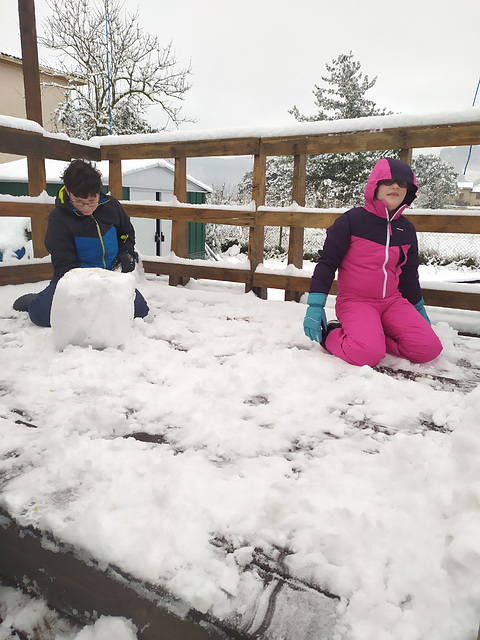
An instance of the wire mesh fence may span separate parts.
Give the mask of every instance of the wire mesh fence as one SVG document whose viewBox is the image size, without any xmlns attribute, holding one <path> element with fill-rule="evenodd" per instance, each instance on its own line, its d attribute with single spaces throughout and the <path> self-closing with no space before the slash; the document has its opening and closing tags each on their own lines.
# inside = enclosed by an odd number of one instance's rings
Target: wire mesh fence
<svg viewBox="0 0 480 640">
<path fill-rule="evenodd" d="M 453 264 L 471 267 L 480 268 L 480 235 L 455 233 L 451 234 L 427 232 L 418 232 L 418 237 L 420 258 L 422 263 L 444 265 Z M 208 224 L 206 234 L 207 242 L 211 248 L 220 253 L 226 250 L 233 245 L 238 245 L 241 251 L 246 253 L 248 249 L 249 229 L 245 227 Z M 287 257 L 289 241 L 289 227 L 265 227 L 265 256 L 270 257 Z M 322 248 L 326 235 L 326 229 L 306 228 L 304 232 L 304 259 L 315 261 L 318 255 L 318 250 Z"/>
<path fill-rule="evenodd" d="M 419 246 L 419 251 L 422 261 L 426 263 L 431 263 L 444 265 L 453 263 L 467 266 L 480 267 L 480 236 L 473 234 L 450 234 L 427 232 L 417 233 Z"/>
</svg>

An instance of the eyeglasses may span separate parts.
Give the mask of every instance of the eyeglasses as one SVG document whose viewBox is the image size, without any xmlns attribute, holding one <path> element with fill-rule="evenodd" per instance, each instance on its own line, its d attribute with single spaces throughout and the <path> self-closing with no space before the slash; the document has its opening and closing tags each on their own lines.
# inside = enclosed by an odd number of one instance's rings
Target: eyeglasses
<svg viewBox="0 0 480 640">
<path fill-rule="evenodd" d="M 69 194 L 70 200 L 75 206 L 80 207 L 96 207 L 99 203 L 99 197 L 93 198 L 95 199 L 85 200 L 76 198 L 76 197 Z"/>
<path fill-rule="evenodd" d="M 396 184 L 401 188 L 407 188 L 409 184 L 405 181 L 391 179 L 389 180 L 380 180 L 377 185 L 378 186 L 382 185 L 389 186 L 393 186 L 391 185 Z"/>
</svg>

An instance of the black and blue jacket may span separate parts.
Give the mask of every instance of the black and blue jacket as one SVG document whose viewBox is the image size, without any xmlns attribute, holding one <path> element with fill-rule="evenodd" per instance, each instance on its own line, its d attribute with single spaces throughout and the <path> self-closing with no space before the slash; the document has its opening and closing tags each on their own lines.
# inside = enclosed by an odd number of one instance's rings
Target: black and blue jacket
<svg viewBox="0 0 480 640">
<path fill-rule="evenodd" d="M 98 208 L 90 215 L 84 215 L 74 208 L 63 186 L 57 196 L 55 206 L 49 216 L 45 242 L 46 249 L 50 253 L 54 271 L 54 280 L 58 281 L 68 270 L 80 267 L 93 267 L 110 269 L 115 258 L 119 252 L 126 251 L 134 253 L 135 236 L 133 225 L 118 200 L 101 192 Z"/>
</svg>

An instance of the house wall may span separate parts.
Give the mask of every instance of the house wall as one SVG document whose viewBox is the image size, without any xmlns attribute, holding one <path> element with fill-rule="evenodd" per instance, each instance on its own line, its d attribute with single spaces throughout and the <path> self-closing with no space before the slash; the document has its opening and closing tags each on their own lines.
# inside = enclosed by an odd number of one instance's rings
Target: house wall
<svg viewBox="0 0 480 640">
<path fill-rule="evenodd" d="M 164 167 L 152 166 L 136 171 L 126 172 L 122 179 L 124 185 L 128 186 L 129 192 L 129 201 L 154 201 L 167 202 L 173 198 L 173 172 Z M 170 252 L 171 244 L 172 223 L 168 220 L 157 220 L 138 218 L 131 218 L 135 229 L 137 250 L 145 256 L 166 255 Z M 190 223 L 188 225 L 188 255 L 192 258 L 205 258 L 205 225 L 200 223 Z M 206 191 L 193 181 L 187 179 L 187 202 L 198 204 L 206 203 Z"/>
<path fill-rule="evenodd" d="M 136 239 L 136 247 L 140 254 L 147 256 L 164 256 L 171 252 L 172 221 L 168 220 L 158 220 L 139 218 L 131 218 L 132 223 L 135 229 Z M 188 222 L 188 257 L 205 259 L 205 223 Z M 157 191 L 140 187 L 133 187 L 129 186 L 129 200 L 138 202 L 145 201 L 154 201 L 165 202 L 171 199 L 174 191 Z M 206 193 L 197 191 L 187 191 L 187 203 L 202 204 L 206 202 Z"/>
<path fill-rule="evenodd" d="M 480 206 L 480 192 L 476 186 L 474 189 L 470 188 L 462 188 L 456 196 L 451 199 L 452 203 L 457 206 Z"/>
<path fill-rule="evenodd" d="M 3 89 L 0 93 L 0 114 L 21 118 L 26 118 L 22 61 L 18 59 L 0 54 L 0 85 Z M 64 91 L 61 87 L 68 87 L 68 77 L 61 75 L 57 75 L 40 70 L 43 127 L 48 131 L 55 132 L 56 128 L 53 113 L 64 97 Z M 12 161 L 22 156 L 6 154 L 0 154 L 0 163 Z M 51 86 L 54 83 L 61 86 Z"/>
</svg>

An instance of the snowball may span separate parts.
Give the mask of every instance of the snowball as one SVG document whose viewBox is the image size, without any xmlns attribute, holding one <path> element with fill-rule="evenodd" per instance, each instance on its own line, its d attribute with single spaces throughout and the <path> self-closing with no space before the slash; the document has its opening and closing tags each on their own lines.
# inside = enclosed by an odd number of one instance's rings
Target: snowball
<svg viewBox="0 0 480 640">
<path fill-rule="evenodd" d="M 234 244 L 225 251 L 223 255 L 233 257 L 239 255 L 240 251 L 240 249 L 239 245 Z"/>
<path fill-rule="evenodd" d="M 119 618 L 102 616 L 92 625 L 86 626 L 76 635 L 74 640 L 104 640 L 108 638 L 118 640 L 137 640 L 136 628 L 131 621 L 124 618 Z"/>
<path fill-rule="evenodd" d="M 51 322 L 55 346 L 62 351 L 67 345 L 90 346 L 99 349 L 118 346 L 124 343 L 132 325 L 134 313 L 135 280 L 133 275 L 120 273 L 97 268 L 79 268 L 67 272 L 58 283 L 51 308 Z"/>
<path fill-rule="evenodd" d="M 233 555 L 234 555 L 235 559 L 239 566 L 245 566 L 253 561 L 254 547 L 252 546 L 247 546 L 239 549 L 235 551 Z"/>
</svg>

